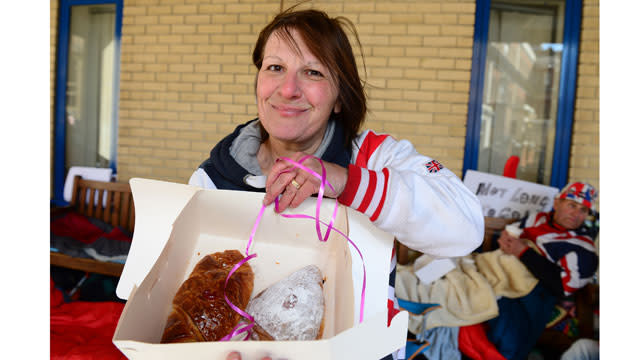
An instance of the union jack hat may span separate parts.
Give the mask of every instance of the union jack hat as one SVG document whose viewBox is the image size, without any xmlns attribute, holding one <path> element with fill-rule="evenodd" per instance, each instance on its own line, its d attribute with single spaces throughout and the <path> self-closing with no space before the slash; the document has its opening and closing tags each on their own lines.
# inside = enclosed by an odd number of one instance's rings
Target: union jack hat
<svg viewBox="0 0 640 360">
<path fill-rule="evenodd" d="M 574 182 L 565 186 L 562 190 L 555 198 L 562 199 L 569 199 L 586 206 L 591 210 L 595 212 L 595 201 L 598 195 L 596 189 L 591 185 L 587 183 L 579 182 Z"/>
</svg>

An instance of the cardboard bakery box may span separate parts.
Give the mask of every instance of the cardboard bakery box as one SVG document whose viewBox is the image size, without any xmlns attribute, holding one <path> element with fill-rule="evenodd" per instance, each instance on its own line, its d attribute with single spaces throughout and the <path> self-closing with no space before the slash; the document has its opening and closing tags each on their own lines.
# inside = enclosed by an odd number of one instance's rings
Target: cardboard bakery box
<svg viewBox="0 0 640 360">
<path fill-rule="evenodd" d="M 388 279 L 393 236 L 376 228 L 367 217 L 350 208 L 339 206 L 334 227 L 349 237 L 363 256 L 337 231 L 333 231 L 326 242 L 319 242 L 315 220 L 303 218 L 287 218 L 275 213 L 272 205 L 266 208 L 257 228 L 251 246 L 247 247 L 262 204 L 263 194 L 237 191 L 207 190 L 192 186 L 161 181 L 135 178 L 130 181 L 136 210 L 136 222 L 132 245 L 116 291 L 119 298 L 128 299 L 113 337 L 114 344 L 130 359 L 224 359 L 230 351 L 240 351 L 246 360 L 258 359 L 268 354 L 275 359 L 379 359 L 405 345 L 408 316 L 403 310 L 387 327 Z M 255 275 L 253 297 L 265 288 L 306 265 L 315 264 L 321 269 L 324 279 L 325 315 L 322 339 L 310 341 L 227 341 L 174 344 L 159 344 L 175 293 L 199 260 L 207 254 L 228 249 L 233 249 L 258 256 L 248 261 Z M 287 210 L 284 214 L 302 214 L 315 217 L 317 199 L 311 198 L 297 208 Z M 324 199 L 319 218 L 327 224 L 334 212 L 335 200 Z M 366 273 L 364 317 L 360 323 L 360 307 L 365 269 Z M 327 226 L 321 225 L 322 236 Z"/>
</svg>

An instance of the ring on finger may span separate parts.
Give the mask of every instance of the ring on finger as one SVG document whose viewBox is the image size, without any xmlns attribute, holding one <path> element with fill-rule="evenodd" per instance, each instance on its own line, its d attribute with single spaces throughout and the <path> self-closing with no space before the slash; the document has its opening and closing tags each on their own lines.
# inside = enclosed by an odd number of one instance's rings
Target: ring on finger
<svg viewBox="0 0 640 360">
<path fill-rule="evenodd" d="M 301 186 L 294 178 L 291 182 L 291 186 L 292 185 L 297 189 L 295 190 L 299 190 Z"/>
</svg>

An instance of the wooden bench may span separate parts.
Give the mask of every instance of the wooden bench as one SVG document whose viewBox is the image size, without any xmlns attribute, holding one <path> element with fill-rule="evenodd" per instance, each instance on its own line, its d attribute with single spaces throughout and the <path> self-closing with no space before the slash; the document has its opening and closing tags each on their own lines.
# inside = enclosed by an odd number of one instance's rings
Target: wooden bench
<svg viewBox="0 0 640 360">
<path fill-rule="evenodd" d="M 79 176 L 75 176 L 74 181 L 70 206 L 52 209 L 52 214 L 73 211 L 79 214 L 99 219 L 113 226 L 119 226 L 133 233 L 135 217 L 133 200 L 129 184 L 125 183 L 86 180 Z M 93 259 L 72 257 L 58 252 L 50 251 L 50 265 L 55 266 L 118 277 L 121 275 L 124 265 L 119 263 L 102 261 Z"/>
<path fill-rule="evenodd" d="M 579 338 L 594 338 L 594 312 L 599 300 L 599 286 L 595 284 L 590 284 L 575 292 L 576 314 L 578 321 Z M 546 328 L 538 340 L 538 346 L 539 346 L 551 351 L 556 354 L 560 354 L 566 350 L 576 339 L 572 339 L 562 332 Z M 479 250 L 483 252 L 490 251 L 495 248 L 494 240 L 499 236 L 501 231 L 509 224 L 518 220 L 500 218 L 484 217 L 484 235 L 483 242 Z M 396 241 L 397 264 L 406 265 L 413 261 L 420 253 L 409 249 L 405 246 Z"/>
</svg>

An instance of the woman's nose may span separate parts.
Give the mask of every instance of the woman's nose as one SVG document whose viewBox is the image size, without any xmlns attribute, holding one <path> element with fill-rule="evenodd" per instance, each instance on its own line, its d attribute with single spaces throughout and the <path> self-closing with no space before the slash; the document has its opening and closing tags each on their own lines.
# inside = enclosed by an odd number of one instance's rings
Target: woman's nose
<svg viewBox="0 0 640 360">
<path fill-rule="evenodd" d="M 283 97 L 288 98 L 294 98 L 300 96 L 300 91 L 298 79 L 296 73 L 289 73 L 284 77 L 280 87 L 280 92 Z"/>
</svg>

